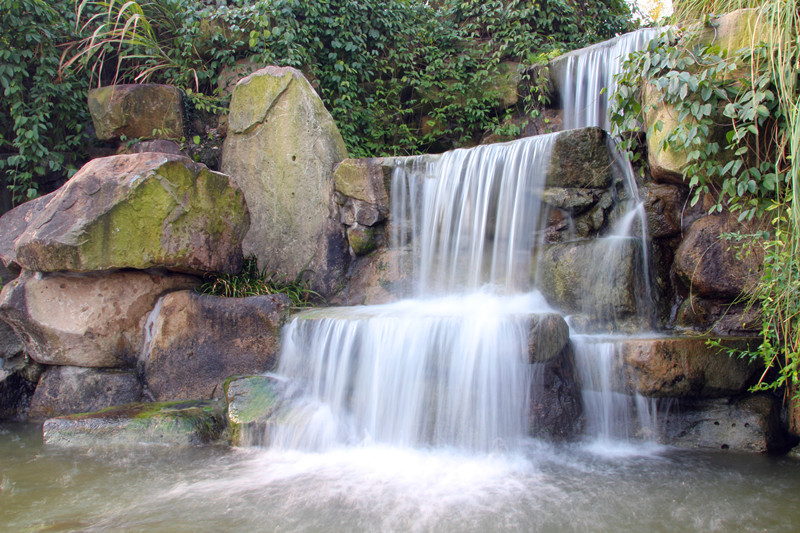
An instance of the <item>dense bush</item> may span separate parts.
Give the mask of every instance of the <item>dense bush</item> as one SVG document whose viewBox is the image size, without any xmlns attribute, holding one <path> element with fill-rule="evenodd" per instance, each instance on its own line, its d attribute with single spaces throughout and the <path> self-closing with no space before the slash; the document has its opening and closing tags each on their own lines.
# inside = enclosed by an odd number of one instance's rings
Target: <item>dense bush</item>
<svg viewBox="0 0 800 533">
<path fill-rule="evenodd" d="M 300 67 L 312 81 L 340 127 L 352 156 L 410 153 L 444 149 L 478 140 L 487 129 L 513 134 L 520 126 L 506 121 L 510 113 L 498 108 L 500 93 L 493 83 L 505 69 L 517 67 L 502 63 L 509 60 L 531 64 L 555 50 L 566 50 L 601 40 L 628 29 L 630 14 L 623 0 L 581 1 L 549 0 L 442 0 L 438 2 L 365 0 L 286 0 L 232 1 L 226 6 L 205 6 L 201 0 L 144 0 L 128 2 L 84 0 L 80 5 L 86 39 L 68 54 L 73 66 L 82 64 L 92 69 L 95 82 L 105 84 L 114 81 L 154 81 L 171 83 L 186 89 L 191 100 L 203 109 L 215 108 L 216 84 L 223 69 L 246 57 L 258 65 L 274 64 Z M 530 108 L 544 97 L 534 82 L 532 92 L 523 99 Z"/>
<path fill-rule="evenodd" d="M 85 76 L 77 76 L 69 70 L 59 71 L 61 52 L 59 45 L 75 38 L 74 19 L 74 3 L 70 0 L 4 0 L 0 9 L 0 86 L 3 96 L 0 108 L 0 176 L 11 191 L 14 204 L 37 195 L 37 183 L 51 177 L 66 177 L 75 171 L 75 165 L 80 163 L 88 137 L 85 127 L 90 122 L 86 105 L 86 91 L 89 83 Z"/>
</svg>

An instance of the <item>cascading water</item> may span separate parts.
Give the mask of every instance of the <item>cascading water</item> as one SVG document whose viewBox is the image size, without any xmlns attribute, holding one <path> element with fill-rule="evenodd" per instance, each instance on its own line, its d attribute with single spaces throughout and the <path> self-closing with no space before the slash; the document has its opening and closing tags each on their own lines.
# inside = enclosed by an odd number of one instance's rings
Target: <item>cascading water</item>
<svg viewBox="0 0 800 533">
<path fill-rule="evenodd" d="M 583 386 L 582 393 L 587 424 L 587 434 L 603 442 L 618 440 L 626 441 L 635 436 L 652 438 L 656 432 L 655 424 L 657 408 L 655 401 L 624 393 L 620 386 L 622 369 L 617 366 L 616 345 L 613 338 L 600 340 L 594 337 L 572 333 L 576 364 Z M 650 41 L 658 35 L 659 29 L 643 29 L 567 55 L 557 67 L 565 128 L 599 126 L 609 131 L 608 101 L 616 85 L 614 77 L 621 72 L 624 59 L 633 52 L 644 49 Z M 628 198 L 626 213 L 618 222 L 610 235 L 598 241 L 600 253 L 610 255 L 617 253 L 625 241 L 637 236 L 641 249 L 641 288 L 636 306 L 641 328 L 652 326 L 652 291 L 649 276 L 648 244 L 644 206 L 639 197 L 632 167 L 612 144 L 612 151 L 617 174 L 623 176 Z M 592 276 L 590 283 L 613 282 L 613 273 L 600 270 Z M 598 264 L 613 263 L 598 256 Z"/>
<path fill-rule="evenodd" d="M 558 67 L 559 86 L 563 112 L 564 129 L 569 129 L 593 126 L 598 126 L 610 132 L 610 124 L 608 116 L 608 101 L 616 86 L 614 76 L 622 72 L 622 63 L 630 53 L 641 50 L 654 38 L 658 36 L 659 29 L 647 28 L 619 36 L 613 39 L 566 55 L 561 59 L 562 63 Z"/>
<path fill-rule="evenodd" d="M 270 438 L 274 446 L 316 450 L 365 441 L 407 446 L 450 446 L 470 450 L 507 449 L 527 433 L 530 374 L 527 319 L 532 313 L 552 311 L 538 294 L 530 293 L 531 257 L 540 216 L 541 196 L 555 135 L 547 135 L 509 143 L 449 152 L 437 158 L 412 158 L 396 169 L 393 179 L 393 244 L 406 247 L 414 257 L 415 299 L 385 305 L 319 310 L 299 315 L 286 329 L 278 372 L 302 386 L 301 400 L 296 400 Z"/>
</svg>

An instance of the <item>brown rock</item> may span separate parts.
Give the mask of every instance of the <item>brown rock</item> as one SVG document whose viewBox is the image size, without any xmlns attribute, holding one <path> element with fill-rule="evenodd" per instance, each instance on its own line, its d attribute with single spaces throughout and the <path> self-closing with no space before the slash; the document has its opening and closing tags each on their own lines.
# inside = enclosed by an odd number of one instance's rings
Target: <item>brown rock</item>
<svg viewBox="0 0 800 533">
<path fill-rule="evenodd" d="M 20 278 L 8 284 L 0 294 L 0 318 L 10 324 L 22 340 L 29 355 L 38 363 L 90 367 L 116 367 L 128 365 L 135 361 L 143 343 L 143 328 L 147 316 L 160 296 L 169 291 L 195 287 L 199 282 L 198 278 L 182 275 L 167 275 L 143 272 L 122 271 L 104 274 L 71 275 L 67 274 L 36 274 L 24 271 Z"/>
<path fill-rule="evenodd" d="M 256 296 L 244 298 L 225 298 L 199 295 L 191 291 L 181 291 L 168 294 L 162 299 L 147 326 L 148 341 L 142 354 L 145 382 L 156 400 L 202 399 L 223 396 L 222 384 L 225 379 L 233 375 L 262 373 L 273 368 L 279 347 L 279 331 L 288 310 L 289 300 L 283 295 Z"/>
<path fill-rule="evenodd" d="M 67 414 L 95 411 L 112 406 L 135 402 L 141 400 L 142 386 L 134 370 L 119 370 L 95 369 L 61 366 L 52 366 L 45 371 L 41 378 L 31 401 L 30 418 L 45 418 Z"/>
<path fill-rule="evenodd" d="M 183 137 L 183 112 L 181 91 L 175 87 L 165 85 L 147 84 L 132 84 L 103 87 L 89 91 L 88 104 L 98 139 L 109 140 L 124 136 L 129 139 L 144 138 L 149 139 L 158 138 L 165 139 Z"/>
<path fill-rule="evenodd" d="M 411 255 L 408 251 L 398 250 L 379 249 L 371 254 L 358 258 L 351 271 L 348 282 L 344 289 L 330 301 L 335 305 L 367 305 L 388 303 L 411 294 L 412 286 L 412 274 L 413 268 Z"/>
<path fill-rule="evenodd" d="M 732 396 L 744 392 L 759 372 L 759 367 L 744 359 L 729 356 L 725 349 L 745 350 L 754 339 L 740 338 L 721 339 L 723 349 L 707 346 L 708 338 L 696 337 L 670 337 L 650 339 L 633 338 L 619 342 L 619 349 L 626 374 L 626 379 L 630 389 L 648 397 L 674 397 L 715 398 Z"/>
<path fill-rule="evenodd" d="M 701 218 L 694 222 L 676 252 L 673 269 L 679 278 L 692 293 L 702 296 L 732 299 L 752 291 L 760 276 L 758 271 L 761 260 L 761 254 L 753 247 L 753 255 L 746 257 L 740 257 L 737 251 L 735 242 L 723 239 L 723 234 L 748 231 L 730 215 L 714 215 Z"/>
<path fill-rule="evenodd" d="M 669 237 L 680 233 L 682 216 L 684 207 L 687 207 L 685 189 L 675 185 L 666 185 L 652 184 L 639 189 L 640 196 L 644 199 L 644 207 L 646 215 L 648 236 L 652 238 L 658 238 Z"/>
</svg>

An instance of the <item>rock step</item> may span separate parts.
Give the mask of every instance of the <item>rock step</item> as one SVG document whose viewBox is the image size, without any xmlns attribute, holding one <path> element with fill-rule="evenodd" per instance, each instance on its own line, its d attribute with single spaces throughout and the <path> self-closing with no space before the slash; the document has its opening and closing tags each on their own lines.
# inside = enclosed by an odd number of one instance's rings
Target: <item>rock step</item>
<svg viewBox="0 0 800 533">
<path fill-rule="evenodd" d="M 223 401 L 204 400 L 200 401 L 150 403 L 136 403 L 118 406 L 92 413 L 70 415 L 49 419 L 43 424 L 43 438 L 46 445 L 66 447 L 78 447 L 162 444 L 176 446 L 191 446 L 212 443 L 222 439 L 226 425 L 225 405 Z"/>
</svg>

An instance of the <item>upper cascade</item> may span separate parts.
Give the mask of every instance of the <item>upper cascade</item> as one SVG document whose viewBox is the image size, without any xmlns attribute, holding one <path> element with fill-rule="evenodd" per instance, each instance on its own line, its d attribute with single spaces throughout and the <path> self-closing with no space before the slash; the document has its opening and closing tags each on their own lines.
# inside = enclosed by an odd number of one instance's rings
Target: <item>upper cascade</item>
<svg viewBox="0 0 800 533">
<path fill-rule="evenodd" d="M 413 258 L 416 297 L 467 292 L 490 286 L 494 292 L 507 293 L 521 292 L 530 289 L 531 256 L 543 218 L 542 195 L 556 135 L 550 134 L 505 143 L 451 151 L 434 158 L 425 156 L 409 158 L 394 169 L 392 189 L 392 212 L 397 221 L 392 226 L 391 242 L 394 247 L 401 248 L 411 243 Z"/>
<path fill-rule="evenodd" d="M 653 28 L 647 28 L 621 35 L 611 40 L 566 54 L 551 62 L 551 73 L 562 102 L 564 129 L 571 129 L 585 127 L 598 126 L 610 132 L 610 122 L 608 116 L 608 102 L 616 86 L 614 76 L 621 72 L 623 63 L 629 54 L 644 49 L 651 40 L 658 36 L 660 30 Z"/>
</svg>

